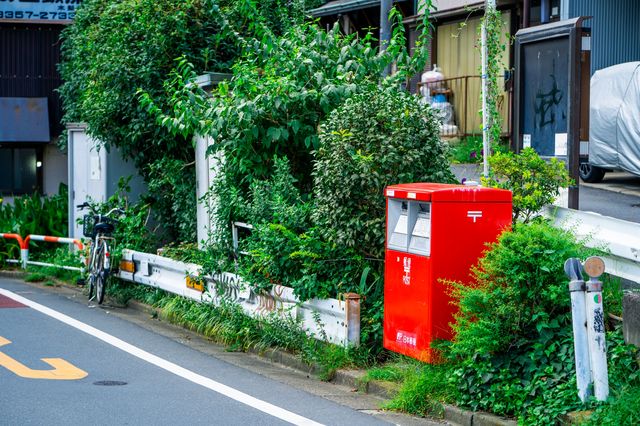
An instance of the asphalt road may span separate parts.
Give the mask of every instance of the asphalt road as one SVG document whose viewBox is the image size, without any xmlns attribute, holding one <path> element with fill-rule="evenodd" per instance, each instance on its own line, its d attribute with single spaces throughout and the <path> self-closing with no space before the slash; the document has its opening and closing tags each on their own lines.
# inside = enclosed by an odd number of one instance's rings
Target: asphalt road
<svg viewBox="0 0 640 426">
<path fill-rule="evenodd" d="M 581 182 L 579 193 L 579 209 L 585 211 L 592 211 L 604 215 L 638 223 L 640 223 L 640 177 L 628 173 L 618 172 L 610 173 L 606 174 L 602 182 L 595 184 L 587 184 Z"/>
<path fill-rule="evenodd" d="M 312 424 L 359 425 L 388 424 L 383 413 L 366 404 L 359 409 L 353 400 L 347 407 L 338 401 L 352 397 L 333 385 L 306 378 L 307 387 L 320 389 L 327 386 L 331 389 L 313 393 L 288 385 L 285 380 L 275 380 L 269 377 L 276 375 L 252 371 L 224 361 L 225 352 L 220 349 L 221 359 L 196 349 L 187 340 L 180 342 L 124 319 L 109 310 L 90 306 L 79 297 L 38 287 L 0 276 L 0 424 L 15 425 L 96 425 L 100 424 L 163 425 L 201 424 L 240 425 Z M 42 359 L 59 358 L 64 361 L 50 361 L 48 365 Z M 249 359 L 246 364 L 260 363 Z"/>
</svg>

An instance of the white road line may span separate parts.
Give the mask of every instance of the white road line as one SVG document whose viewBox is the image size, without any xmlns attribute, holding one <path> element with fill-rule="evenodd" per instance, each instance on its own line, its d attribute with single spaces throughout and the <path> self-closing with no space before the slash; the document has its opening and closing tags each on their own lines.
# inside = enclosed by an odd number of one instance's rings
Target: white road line
<svg viewBox="0 0 640 426">
<path fill-rule="evenodd" d="M 244 404 L 287 422 L 298 425 L 322 425 L 314 421 L 254 397 L 223 384 L 198 374 L 143 350 L 120 339 L 73 318 L 5 289 L 0 288 L 0 293 L 31 308 L 101 340 L 123 351 L 174 374 Z"/>
</svg>

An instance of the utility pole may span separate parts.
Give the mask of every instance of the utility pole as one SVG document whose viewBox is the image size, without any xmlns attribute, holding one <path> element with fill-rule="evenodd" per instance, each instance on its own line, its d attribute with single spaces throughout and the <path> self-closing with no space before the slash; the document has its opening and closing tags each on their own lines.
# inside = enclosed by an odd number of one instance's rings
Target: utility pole
<svg viewBox="0 0 640 426">
<path fill-rule="evenodd" d="M 485 19 L 482 24 L 481 35 L 481 40 L 482 48 L 481 53 L 482 69 L 481 73 L 482 85 L 482 121 L 483 143 L 483 177 L 488 177 L 489 172 L 488 159 L 490 152 L 489 127 L 494 124 L 489 122 L 487 103 L 488 89 L 488 59 L 487 36 L 486 16 L 495 9 L 496 5 L 495 0 L 485 0 Z"/>
<path fill-rule="evenodd" d="M 389 19 L 389 14 L 391 10 L 392 6 L 392 0 L 381 0 L 380 7 L 380 53 L 384 52 L 387 48 L 389 44 L 391 37 L 391 31 Z M 390 71 L 390 64 L 383 70 L 383 76 L 389 75 Z"/>
</svg>

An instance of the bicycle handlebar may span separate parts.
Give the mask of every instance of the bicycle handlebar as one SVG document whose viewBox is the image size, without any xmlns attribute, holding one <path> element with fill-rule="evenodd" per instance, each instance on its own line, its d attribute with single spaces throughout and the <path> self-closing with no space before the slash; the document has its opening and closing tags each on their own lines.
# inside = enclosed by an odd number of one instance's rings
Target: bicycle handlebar
<svg viewBox="0 0 640 426">
<path fill-rule="evenodd" d="M 110 217 L 114 212 L 119 213 L 119 215 L 124 215 L 125 211 L 117 207 L 110 210 L 108 213 L 104 214 L 100 214 L 95 211 L 93 207 L 87 202 L 83 202 L 85 203 L 76 206 L 79 210 L 83 210 L 86 208 L 90 209 L 91 213 L 98 216 L 106 217 Z"/>
<path fill-rule="evenodd" d="M 125 211 L 119 208 L 114 208 L 106 214 L 102 216 L 110 217 L 114 212 L 120 213 L 118 214 L 123 215 L 125 214 Z"/>
</svg>

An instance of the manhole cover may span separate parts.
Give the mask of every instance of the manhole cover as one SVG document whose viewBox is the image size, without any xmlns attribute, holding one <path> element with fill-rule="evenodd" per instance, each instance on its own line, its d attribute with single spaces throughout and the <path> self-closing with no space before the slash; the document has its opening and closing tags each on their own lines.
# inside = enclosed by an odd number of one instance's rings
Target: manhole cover
<svg viewBox="0 0 640 426">
<path fill-rule="evenodd" d="M 127 382 L 121 381 L 105 380 L 103 381 L 97 381 L 93 383 L 94 385 L 101 386 L 122 386 L 127 384 Z"/>
</svg>

